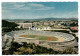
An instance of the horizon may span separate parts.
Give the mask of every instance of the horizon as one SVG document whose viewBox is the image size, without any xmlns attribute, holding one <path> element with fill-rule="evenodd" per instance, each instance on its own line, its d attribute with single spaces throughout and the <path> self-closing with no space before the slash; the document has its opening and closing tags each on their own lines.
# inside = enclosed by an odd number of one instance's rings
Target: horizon
<svg viewBox="0 0 80 56">
<path fill-rule="evenodd" d="M 39 19 L 50 19 L 48 18 L 36 18 Z M 73 18 L 66 18 L 63 20 L 67 19 L 71 19 Z M 54 20 L 56 18 L 52 17 L 54 18 L 49 18 L 52 19 Z M 18 18 L 13 18 L 16 19 L 20 19 Z M 78 19 L 79 18 L 75 18 L 73 19 Z M 62 19 L 64 18 L 59 18 Z M 59 19 L 58 17 L 57 19 Z M 26 20 L 25 18 L 24 20 Z M 31 18 L 30 20 L 32 20 Z M 6 18 L 5 17 L 5 19 L 6 19 Z M 11 20 L 11 19 L 10 18 L 10 20 Z M 13 20 L 13 19 L 12 18 L 12 20 Z"/>
<path fill-rule="evenodd" d="M 47 20 L 45 19 L 54 20 L 78 20 L 78 18 L 43 18 L 31 19 L 21 19 L 15 18 L 17 19 L 13 18 L 15 19 L 1 19 L 4 20 Z"/>
</svg>

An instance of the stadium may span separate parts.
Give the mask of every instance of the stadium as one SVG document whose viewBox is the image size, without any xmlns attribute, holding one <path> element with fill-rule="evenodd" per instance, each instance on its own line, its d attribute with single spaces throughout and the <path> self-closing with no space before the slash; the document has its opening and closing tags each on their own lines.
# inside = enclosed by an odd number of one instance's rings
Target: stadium
<svg viewBox="0 0 80 56">
<path fill-rule="evenodd" d="M 4 39 L 3 42 L 7 41 L 6 40 L 6 39 L 10 40 L 5 44 L 8 46 L 10 46 L 11 41 L 17 42 L 20 43 L 24 42 L 31 43 L 31 44 L 34 43 L 34 44 L 46 47 L 51 47 L 51 49 L 54 45 L 57 46 L 61 46 L 70 45 L 75 42 L 75 37 L 70 34 L 59 32 L 55 32 L 45 31 L 41 31 L 27 30 L 21 30 L 17 31 L 13 31 L 8 33 L 4 35 Z M 3 44 L 4 47 L 4 43 Z"/>
</svg>

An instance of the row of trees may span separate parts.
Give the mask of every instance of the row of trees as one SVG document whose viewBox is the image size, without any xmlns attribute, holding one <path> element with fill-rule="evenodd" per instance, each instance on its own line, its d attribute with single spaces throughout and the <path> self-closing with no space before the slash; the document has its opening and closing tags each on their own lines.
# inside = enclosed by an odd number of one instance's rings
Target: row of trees
<svg viewBox="0 0 80 56">
<path fill-rule="evenodd" d="M 62 25 L 66 26 L 70 26 L 73 27 L 78 26 L 78 23 L 72 22 L 74 23 L 69 24 L 63 23 Z"/>
<path fill-rule="evenodd" d="M 78 24 L 79 23 L 77 23 L 74 22 L 69 25 L 73 27 L 78 26 Z"/>
<path fill-rule="evenodd" d="M 38 45 L 32 44 L 28 44 L 24 42 L 23 44 L 19 44 L 15 42 L 13 42 L 10 49 L 6 51 L 3 50 L 2 54 L 5 55 L 14 55 L 12 54 L 19 55 L 27 55 L 31 54 L 29 55 L 34 54 L 77 54 L 78 52 L 73 50 L 72 48 L 68 48 L 63 51 L 54 51 L 53 49 L 49 48 L 49 49 L 45 47 L 42 47 Z"/>
</svg>

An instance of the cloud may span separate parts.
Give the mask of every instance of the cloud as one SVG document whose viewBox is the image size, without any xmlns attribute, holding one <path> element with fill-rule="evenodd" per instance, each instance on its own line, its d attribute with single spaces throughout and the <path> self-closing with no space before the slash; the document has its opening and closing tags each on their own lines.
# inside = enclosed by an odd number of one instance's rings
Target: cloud
<svg viewBox="0 0 80 56">
<path fill-rule="evenodd" d="M 68 14 L 72 16 L 70 17 L 73 17 L 74 19 L 74 17 L 77 18 L 78 18 L 78 11 L 74 11 L 72 12 L 71 12 Z"/>
<path fill-rule="evenodd" d="M 47 10 L 54 9 L 54 7 L 42 7 L 44 8 L 35 9 L 38 10 Z"/>
<path fill-rule="evenodd" d="M 42 4 L 30 3 L 32 4 L 28 4 L 29 7 L 36 8 L 33 10 L 47 10 L 54 9 L 54 7 L 49 7 Z"/>
<path fill-rule="evenodd" d="M 14 3 L 3 3 L 3 6 L 2 7 L 4 11 L 5 9 L 8 10 L 13 10 L 11 9 L 15 10 L 13 9 L 20 10 L 47 10 L 54 9 L 54 7 L 49 7 L 42 4 L 32 3 L 16 3 L 12 2 Z"/>
<path fill-rule="evenodd" d="M 59 15 L 57 16 L 64 18 L 78 18 L 78 12 L 77 11 L 74 11 L 70 12 Z"/>
<path fill-rule="evenodd" d="M 30 3 L 32 4 L 28 4 L 29 6 L 38 7 L 46 7 L 42 4 Z"/>
<path fill-rule="evenodd" d="M 69 14 L 76 15 L 78 15 L 78 11 L 72 11 L 74 12 L 70 12 Z"/>
<path fill-rule="evenodd" d="M 31 10 L 31 8 L 29 7 L 26 7 L 22 8 L 18 8 L 18 10 Z"/>
<path fill-rule="evenodd" d="M 17 8 L 19 8 L 25 6 L 24 4 L 15 4 L 14 6 Z"/>
<path fill-rule="evenodd" d="M 7 10 L 2 10 L 2 13 L 5 13 L 6 11 L 6 13 L 11 11 Z"/>
<path fill-rule="evenodd" d="M 17 9 L 23 7 L 24 7 L 24 2 L 23 4 L 21 3 L 10 2 L 4 3 L 6 2 L 2 3 L 2 9 L 6 10 L 4 9 L 8 10 L 13 9 Z"/>
</svg>

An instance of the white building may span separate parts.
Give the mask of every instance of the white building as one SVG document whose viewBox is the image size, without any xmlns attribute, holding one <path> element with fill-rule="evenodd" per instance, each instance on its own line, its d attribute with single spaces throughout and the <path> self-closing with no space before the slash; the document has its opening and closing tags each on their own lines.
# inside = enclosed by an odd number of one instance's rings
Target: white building
<svg viewBox="0 0 80 56">
<path fill-rule="evenodd" d="M 34 30 L 50 30 L 52 28 L 50 27 L 35 27 L 30 29 Z"/>
<path fill-rule="evenodd" d="M 22 28 L 20 27 L 25 28 L 32 28 L 32 23 L 16 23 L 19 24 L 18 28 Z"/>
</svg>

